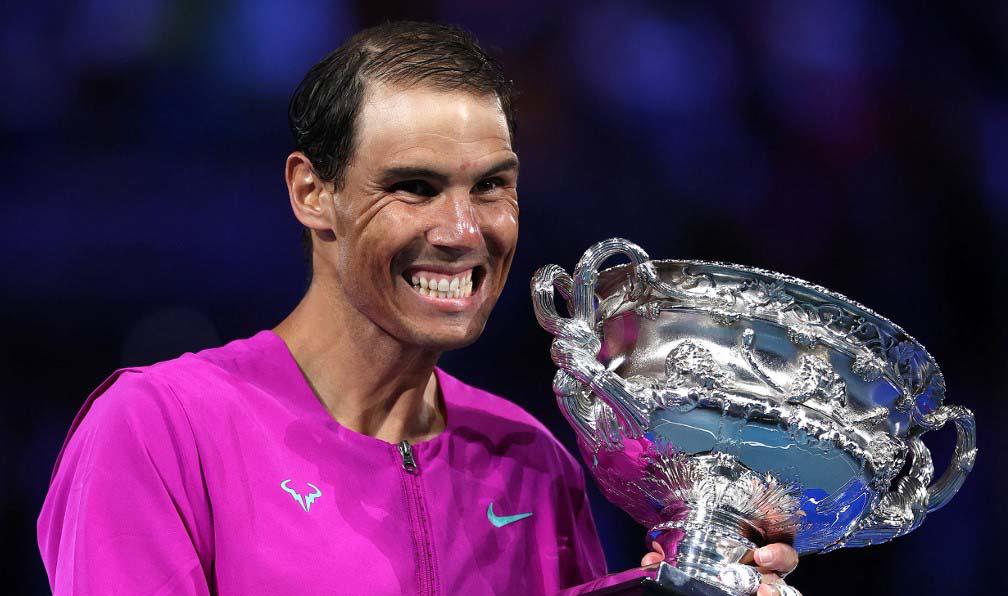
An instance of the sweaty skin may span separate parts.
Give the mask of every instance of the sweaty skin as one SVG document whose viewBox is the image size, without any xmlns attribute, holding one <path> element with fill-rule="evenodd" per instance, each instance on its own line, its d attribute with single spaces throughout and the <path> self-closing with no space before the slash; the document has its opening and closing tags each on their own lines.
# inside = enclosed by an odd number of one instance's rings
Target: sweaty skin
<svg viewBox="0 0 1008 596">
<path fill-rule="evenodd" d="M 423 440 L 439 433 L 445 427 L 432 370 L 442 351 L 468 345 L 478 338 L 504 285 L 513 257 L 518 234 L 517 157 L 512 148 L 507 122 L 496 96 L 440 91 L 424 87 L 402 88 L 371 84 L 358 117 L 354 151 L 341 186 L 317 178 L 304 154 L 296 152 L 288 157 L 286 175 L 292 208 L 299 221 L 313 232 L 313 282 L 301 304 L 274 330 L 284 339 L 321 400 L 340 424 L 390 442 Z M 412 276 L 464 278 L 468 271 L 473 284 L 471 296 L 445 299 L 422 295 L 412 284 Z"/>
</svg>

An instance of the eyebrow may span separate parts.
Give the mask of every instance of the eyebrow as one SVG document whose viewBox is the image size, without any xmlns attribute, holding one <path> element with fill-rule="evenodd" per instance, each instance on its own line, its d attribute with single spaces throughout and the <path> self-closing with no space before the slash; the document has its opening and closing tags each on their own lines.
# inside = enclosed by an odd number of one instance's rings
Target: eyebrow
<svg viewBox="0 0 1008 596">
<path fill-rule="evenodd" d="M 424 167 L 413 167 L 408 166 L 387 168 L 381 172 L 380 179 L 386 182 L 394 180 L 402 180 L 416 178 L 432 180 L 442 184 L 447 184 L 451 178 L 448 174 Z M 480 179 L 511 169 L 519 170 L 519 161 L 514 157 L 505 159 L 490 167 L 479 175 Z"/>
</svg>

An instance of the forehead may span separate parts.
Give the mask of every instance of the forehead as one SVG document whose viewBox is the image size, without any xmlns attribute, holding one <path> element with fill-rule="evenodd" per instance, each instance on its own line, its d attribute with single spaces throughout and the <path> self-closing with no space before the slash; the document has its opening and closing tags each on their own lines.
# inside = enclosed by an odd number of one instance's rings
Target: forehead
<svg viewBox="0 0 1008 596">
<path fill-rule="evenodd" d="M 420 86 L 406 88 L 376 84 L 370 85 L 358 114 L 356 146 L 358 157 L 365 157 L 369 162 L 421 159 L 473 161 L 494 154 L 511 151 L 510 135 L 506 119 L 497 96 L 493 94 L 478 95 L 462 91 L 446 91 Z"/>
</svg>

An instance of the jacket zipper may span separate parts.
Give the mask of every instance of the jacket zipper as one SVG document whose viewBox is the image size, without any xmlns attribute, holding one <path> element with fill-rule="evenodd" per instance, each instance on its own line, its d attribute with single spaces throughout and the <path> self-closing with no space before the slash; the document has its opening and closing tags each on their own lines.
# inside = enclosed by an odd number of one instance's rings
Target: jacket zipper
<svg viewBox="0 0 1008 596">
<path fill-rule="evenodd" d="M 411 446 L 408 441 L 404 440 L 397 444 L 404 473 L 403 480 L 417 560 L 419 594 L 423 596 L 433 596 L 437 594 L 438 581 L 434 559 L 433 547 L 429 527 L 429 515 L 423 497 L 420 474 Z"/>
</svg>

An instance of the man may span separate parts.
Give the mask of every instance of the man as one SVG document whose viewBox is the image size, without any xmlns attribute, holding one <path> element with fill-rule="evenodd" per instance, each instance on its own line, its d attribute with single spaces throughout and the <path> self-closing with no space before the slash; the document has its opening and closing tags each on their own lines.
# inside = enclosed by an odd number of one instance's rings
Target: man
<svg viewBox="0 0 1008 596">
<path fill-rule="evenodd" d="M 288 156 L 285 173 L 293 213 L 309 232 L 313 278 L 303 301 L 273 331 L 153 366 L 118 371 L 92 394 L 75 422 L 60 456 L 39 522 L 40 545 L 54 594 L 546 594 L 603 575 L 604 560 L 585 496 L 582 469 L 540 424 L 510 402 L 464 384 L 435 367 L 441 353 L 476 341 L 507 278 L 518 235 L 518 159 L 512 144 L 515 122 L 509 86 L 497 65 L 463 31 L 431 24 L 395 23 L 363 31 L 309 71 L 291 101 L 290 122 L 298 150 Z M 775 544 L 765 570 L 788 570 L 798 563 L 793 550 Z"/>
</svg>

